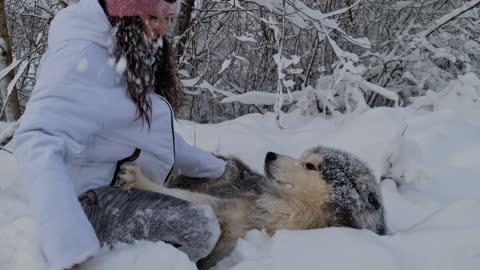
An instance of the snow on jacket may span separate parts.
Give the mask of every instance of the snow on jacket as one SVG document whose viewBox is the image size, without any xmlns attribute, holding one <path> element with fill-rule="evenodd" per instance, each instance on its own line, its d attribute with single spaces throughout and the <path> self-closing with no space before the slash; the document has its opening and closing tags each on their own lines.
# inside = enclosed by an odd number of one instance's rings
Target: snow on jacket
<svg viewBox="0 0 480 270">
<path fill-rule="evenodd" d="M 153 107 L 151 129 L 136 119 L 136 107 L 127 95 L 125 82 L 109 60 L 108 49 L 111 26 L 97 0 L 82 0 L 59 12 L 52 22 L 49 33 L 48 50 L 42 59 L 37 75 L 37 82 L 19 127 L 14 136 L 14 147 L 20 175 L 25 184 L 33 215 L 39 225 L 40 244 L 51 269 L 65 269 L 99 252 L 99 242 L 78 200 L 78 196 L 87 190 L 111 184 L 117 161 L 132 155 L 137 147 L 142 151 L 137 161 L 147 174 L 160 182 L 164 181 L 171 171 L 174 164 L 184 175 L 200 177 L 218 177 L 224 172 L 224 162 L 205 152 L 188 144 L 174 131 L 171 107 L 165 99 L 155 94 L 151 95 Z"/>
</svg>

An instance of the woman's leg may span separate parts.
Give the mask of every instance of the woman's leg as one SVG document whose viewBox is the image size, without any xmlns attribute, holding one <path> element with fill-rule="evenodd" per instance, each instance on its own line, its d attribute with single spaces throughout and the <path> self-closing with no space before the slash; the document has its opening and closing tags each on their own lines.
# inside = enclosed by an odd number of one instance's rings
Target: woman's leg
<svg viewBox="0 0 480 270">
<path fill-rule="evenodd" d="M 218 222 L 210 206 L 204 205 L 194 205 L 189 202 L 172 197 L 157 193 L 134 189 L 126 191 L 118 187 L 109 186 L 93 190 L 88 192 L 80 198 L 82 205 L 102 244 L 109 244 L 117 242 L 131 243 L 136 240 L 161 241 L 171 244 L 186 253 L 192 261 L 196 262 L 210 253 L 219 237 L 220 233 Z"/>
</svg>

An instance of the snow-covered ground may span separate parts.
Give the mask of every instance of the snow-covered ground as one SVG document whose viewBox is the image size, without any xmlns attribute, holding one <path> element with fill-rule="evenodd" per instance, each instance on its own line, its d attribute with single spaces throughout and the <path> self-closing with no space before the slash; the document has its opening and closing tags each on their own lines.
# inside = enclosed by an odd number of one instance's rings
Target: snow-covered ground
<svg viewBox="0 0 480 270">
<path fill-rule="evenodd" d="M 274 120 L 274 115 L 249 115 L 232 121 L 214 125 L 200 125 L 181 121 L 177 127 L 187 140 L 209 151 L 237 156 L 257 170 L 261 170 L 265 153 L 269 151 L 298 156 L 306 149 L 318 145 L 330 145 L 352 152 L 369 164 L 377 176 L 388 175 L 396 180 L 385 179 L 381 184 L 384 198 L 389 236 L 378 236 L 370 232 L 343 228 L 332 228 L 308 231 L 279 231 L 271 238 L 261 231 L 253 231 L 240 241 L 231 256 L 217 265 L 216 269 L 267 269 L 271 270 L 312 269 L 402 269 L 469 270 L 480 269 L 480 102 L 471 95 L 480 96 L 479 88 L 460 82 L 451 85 L 448 93 L 430 95 L 419 100 L 411 107 L 402 109 L 378 108 L 359 114 L 338 117 L 332 120 L 306 117 L 293 113 L 285 115 L 285 128 L 280 131 Z M 0 151 L 0 270 L 47 270 L 37 244 L 35 228 L 16 176 L 14 158 L 5 151 Z M 142 242 L 133 247 L 123 246 L 107 251 L 84 266 L 81 270 L 139 270 L 166 269 L 185 270 L 196 269 L 184 254 L 165 244 Z"/>
</svg>

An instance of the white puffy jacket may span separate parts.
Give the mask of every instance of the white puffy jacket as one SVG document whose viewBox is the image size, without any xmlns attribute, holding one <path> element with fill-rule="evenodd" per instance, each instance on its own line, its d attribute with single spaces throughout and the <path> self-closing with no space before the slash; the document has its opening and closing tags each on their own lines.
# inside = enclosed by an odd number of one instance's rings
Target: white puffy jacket
<svg viewBox="0 0 480 270">
<path fill-rule="evenodd" d="M 173 120 L 171 108 L 167 101 L 158 95 L 152 94 L 153 111 L 151 129 L 136 120 L 136 107 L 127 95 L 125 82 L 109 62 L 108 47 L 111 26 L 97 0 L 82 0 L 77 4 L 71 5 L 58 13 L 52 22 L 49 33 L 48 50 L 42 59 L 37 75 L 37 82 L 14 138 L 14 147 L 20 175 L 25 184 L 33 215 L 39 225 L 40 243 L 51 269 L 65 269 L 98 253 L 99 242 L 78 200 L 78 196 L 87 190 L 111 184 L 117 162 L 131 155 L 137 147 L 141 151 L 138 162 L 146 174 L 159 181 L 166 179 L 174 165 L 185 175 L 200 177 L 219 177 L 224 171 L 224 162 L 207 153 L 186 143 L 173 129 Z"/>
</svg>

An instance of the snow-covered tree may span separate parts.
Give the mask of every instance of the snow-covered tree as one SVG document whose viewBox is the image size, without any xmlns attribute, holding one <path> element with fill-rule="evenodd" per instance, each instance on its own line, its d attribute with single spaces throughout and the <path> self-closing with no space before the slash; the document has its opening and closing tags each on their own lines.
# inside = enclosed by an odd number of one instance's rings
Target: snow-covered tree
<svg viewBox="0 0 480 270">
<path fill-rule="evenodd" d="M 20 109 L 17 95 L 15 87 L 9 89 L 9 86 L 14 79 L 13 72 L 9 72 L 6 74 L 2 72 L 3 76 L 0 75 L 0 106 L 0 119 L 2 119 L 3 112 L 3 107 L 5 107 L 5 120 L 10 121 L 8 122 L 17 120 L 20 116 Z M 0 0 L 0 71 L 2 71 L 12 63 L 13 56 L 12 51 L 10 40 L 10 36 L 7 25 L 7 19 L 4 0 Z"/>
<path fill-rule="evenodd" d="M 18 119 L 35 83 L 35 75 L 41 56 L 46 51 L 48 28 L 50 22 L 58 11 L 74 1 L 56 0 L 2 0 L 0 12 L 0 28 L 7 50 L 6 62 L 0 56 L 0 92 L 2 93 L 0 101 L 0 116 L 5 115 L 7 120 L 12 121 Z"/>
<path fill-rule="evenodd" d="M 470 71 L 478 73 L 478 1 L 402 1 L 386 0 L 342 1 L 277 0 L 263 1 L 207 1 L 198 2 L 193 13 L 190 28 L 177 39 L 186 39 L 185 48 L 180 56 L 179 66 L 189 97 L 189 106 L 184 112 L 183 117 L 205 122 L 234 118 L 245 113 L 300 109 L 307 113 L 320 113 L 328 115 L 366 109 L 376 106 L 404 106 L 409 104 L 411 97 L 422 95 L 428 90 L 438 91 L 459 75 Z"/>
</svg>

